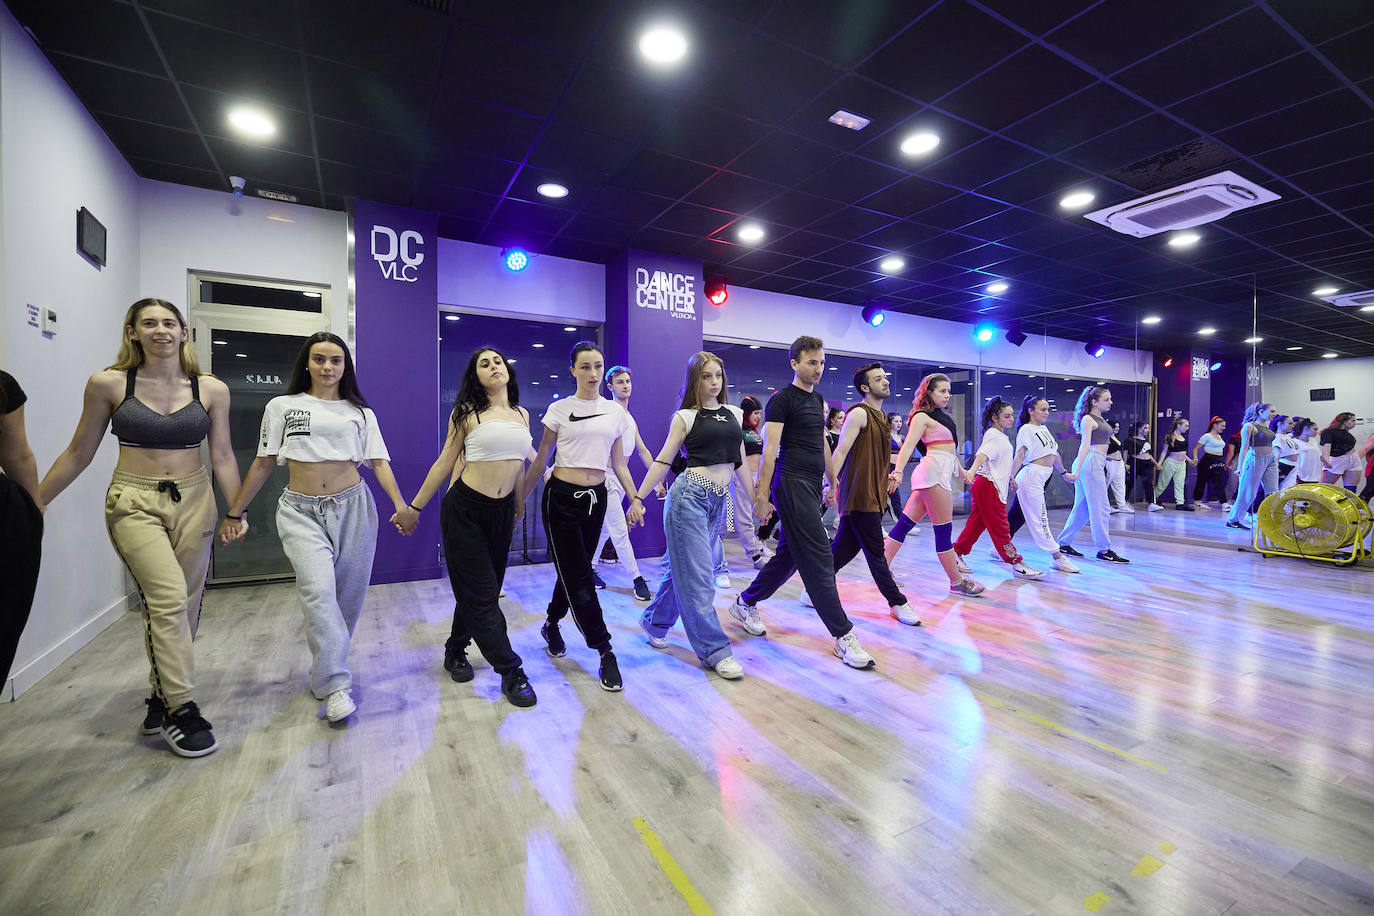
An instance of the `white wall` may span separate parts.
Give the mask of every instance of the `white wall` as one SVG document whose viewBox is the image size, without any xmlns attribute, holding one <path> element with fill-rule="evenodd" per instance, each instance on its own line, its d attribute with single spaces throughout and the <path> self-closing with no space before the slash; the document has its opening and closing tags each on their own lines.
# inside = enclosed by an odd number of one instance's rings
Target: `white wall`
<svg viewBox="0 0 1374 916">
<path fill-rule="evenodd" d="M 139 183 L 142 249 L 140 274 L 142 295 L 164 298 L 186 309 L 188 271 L 206 271 L 260 279 L 305 282 L 331 287 L 331 329 L 340 336 L 348 338 L 348 280 L 346 215 L 341 212 L 269 201 L 254 197 L 234 198 L 231 194 L 142 179 Z"/>
<path fill-rule="evenodd" d="M 19 380 L 30 398 L 25 412 L 27 432 L 42 475 L 67 444 L 78 420 L 86 378 L 112 361 L 120 339 L 119 325 L 126 307 L 139 296 L 139 179 L 7 10 L 0 5 L 0 159 L 3 163 L 0 222 L 3 226 L 0 283 L 0 363 Z M 111 441 L 101 448 L 90 468 L 56 501 L 46 516 L 42 568 L 34 608 L 19 646 L 9 689 L 20 692 L 87 642 L 128 606 L 130 584 L 104 532 L 102 509 L 117 450 Z M 75 212 L 85 205 L 108 227 L 107 265 L 101 270 L 85 260 L 75 248 Z M 60 333 L 49 339 L 27 323 L 26 306 L 31 303 L 57 309 Z"/>
<path fill-rule="evenodd" d="M 1361 443 L 1374 431 L 1374 357 L 1337 359 L 1268 365 L 1263 368 L 1262 396 L 1284 414 L 1311 417 L 1318 421 L 1319 428 L 1324 428 L 1339 412 L 1350 411 L 1357 415 L 1357 426 L 1352 432 Z M 1335 388 L 1335 400 L 1312 402 L 1309 396 L 1311 389 Z"/>
<path fill-rule="evenodd" d="M 1029 334 L 1021 348 L 1010 345 L 1000 333 L 988 344 L 978 345 L 968 324 L 889 311 L 884 325 L 875 329 L 862 320 L 859 307 L 765 291 L 731 287 L 725 307 L 703 306 L 703 334 L 733 341 L 788 344 L 801 333 L 823 338 L 827 349 L 867 356 L 1030 372 L 1146 383 L 1153 377 L 1151 353 L 1111 348 L 1100 358 L 1088 357 L 1082 342 Z"/>
<path fill-rule="evenodd" d="M 502 265 L 499 248 L 441 238 L 438 245 L 439 270 L 438 283 L 438 303 L 494 314 L 517 315 L 538 318 L 545 317 L 599 323 L 605 320 L 605 268 L 601 265 L 548 256 L 534 257 L 524 271 L 513 273 Z"/>
</svg>

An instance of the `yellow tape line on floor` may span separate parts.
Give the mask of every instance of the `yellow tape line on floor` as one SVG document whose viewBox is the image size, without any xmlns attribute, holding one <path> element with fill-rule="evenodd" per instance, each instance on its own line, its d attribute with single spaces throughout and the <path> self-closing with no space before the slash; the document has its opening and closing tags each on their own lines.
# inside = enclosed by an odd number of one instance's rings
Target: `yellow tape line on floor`
<svg viewBox="0 0 1374 916">
<path fill-rule="evenodd" d="M 695 890 L 683 870 L 668 852 L 656 833 L 651 829 L 643 818 L 633 818 L 632 822 L 644 843 L 674 887 L 685 900 L 694 916 L 711 916 L 713 911 L 703 898 Z"/>
<path fill-rule="evenodd" d="M 1033 714 L 1023 712 L 1009 705 L 986 696 L 976 691 L 971 691 L 979 700 L 1065 735 L 1085 742 L 1128 760 L 1162 772 L 1167 772 L 1165 767 L 1134 755 L 1121 749 Z"/>
</svg>

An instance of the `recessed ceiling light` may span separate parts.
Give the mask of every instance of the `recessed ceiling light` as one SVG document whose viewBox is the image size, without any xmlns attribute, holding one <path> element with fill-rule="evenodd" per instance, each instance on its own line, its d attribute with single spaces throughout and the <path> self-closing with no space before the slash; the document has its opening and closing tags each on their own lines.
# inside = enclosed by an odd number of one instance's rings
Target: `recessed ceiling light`
<svg viewBox="0 0 1374 916">
<path fill-rule="evenodd" d="M 508 363 L 513 364 L 517 362 L 517 359 L 513 358 L 510 358 L 506 359 L 507 364 Z"/>
<path fill-rule="evenodd" d="M 1142 323 L 1148 325 L 1154 325 L 1159 324 L 1162 320 L 1162 316 L 1152 315 L 1142 319 Z"/>
<path fill-rule="evenodd" d="M 452 314 L 447 314 L 449 315 L 445 315 L 445 320 L 452 321 L 456 321 L 460 320 L 460 316 Z"/>
<path fill-rule="evenodd" d="M 1181 248 L 1190 247 L 1200 241 L 1200 234 L 1189 231 L 1175 233 L 1170 237 L 1167 244 L 1171 247 L 1176 248 Z"/>
<path fill-rule="evenodd" d="M 1256 344 L 1261 342 L 1265 339 L 1262 337 L 1256 336 L 1252 336 L 1245 339 L 1242 343 L 1249 344 Z"/>
<path fill-rule="evenodd" d="M 1301 346 L 1291 346 L 1286 348 L 1287 351 L 1298 351 L 1304 348 Z"/>
<path fill-rule="evenodd" d="M 991 284 L 986 287 L 987 293 L 998 294 L 1003 293 L 1009 289 L 1009 284 L 1005 282 L 999 281 Z"/>
<path fill-rule="evenodd" d="M 904 259 L 896 256 L 892 256 L 887 258 L 880 262 L 879 267 L 883 272 L 890 273 L 900 272 L 905 267 L 906 263 Z"/>
<path fill-rule="evenodd" d="M 1094 201 L 1095 195 L 1091 192 L 1081 191 L 1068 194 L 1060 200 L 1059 206 L 1064 209 L 1081 209 Z"/>
<path fill-rule="evenodd" d="M 1339 355 L 1333 352 L 1332 352 L 1322 353 L 1321 358 L 1326 359 L 1335 358 Z"/>
<path fill-rule="evenodd" d="M 839 109 L 828 118 L 828 122 L 856 131 L 862 130 L 871 123 L 870 119 L 843 109 Z"/>
<path fill-rule="evenodd" d="M 902 153 L 909 155 L 921 155 L 932 151 L 940 144 L 940 136 L 930 132 L 919 132 L 906 137 L 899 146 Z"/>
<path fill-rule="evenodd" d="M 247 358 L 249 354 L 240 353 L 236 353 L 235 356 L 239 358 Z"/>
<path fill-rule="evenodd" d="M 574 332 L 578 329 L 574 326 L 566 326 L 562 329 L 566 332 Z"/>
<path fill-rule="evenodd" d="M 757 224 L 750 223 L 741 226 L 737 233 L 737 237 L 740 241 L 751 244 L 759 242 L 763 240 L 766 234 L 763 228 Z"/>
<path fill-rule="evenodd" d="M 227 345 L 228 341 L 224 340 L 213 340 L 214 345 Z"/>
<path fill-rule="evenodd" d="M 539 194 L 548 198 L 556 199 L 566 197 L 569 192 L 567 186 L 552 182 L 539 184 L 536 189 Z"/>
<path fill-rule="evenodd" d="M 760 379 L 755 379 L 756 384 L 757 383 L 761 383 L 763 381 L 760 377 Z"/>
<path fill-rule="evenodd" d="M 1320 297 L 1333 295 L 1340 291 L 1335 287 L 1324 286 L 1315 290 L 1314 291 L 1313 295 Z"/>
<path fill-rule="evenodd" d="M 544 348 L 545 344 L 536 342 L 530 345 L 534 348 Z"/>
<path fill-rule="evenodd" d="M 264 139 L 274 136 L 277 131 L 275 122 L 266 114 L 259 109 L 247 107 L 237 107 L 229 111 L 227 118 L 230 125 L 240 133 L 253 138 Z"/>
<path fill-rule="evenodd" d="M 672 64 L 684 57 L 688 48 L 687 38 L 675 28 L 661 26 L 652 28 L 642 35 L 639 42 L 639 49 L 646 59 L 657 64 Z"/>
<path fill-rule="evenodd" d="M 1359 311 L 1363 313 L 1374 311 L 1374 305 L 1367 305 L 1360 308 Z"/>
<path fill-rule="evenodd" d="M 1205 336 L 1209 336 L 1216 333 L 1216 328 L 1208 326 L 1201 328 L 1196 332 L 1200 335 Z"/>
<path fill-rule="evenodd" d="M 759 349 L 761 345 L 749 345 L 749 349 Z"/>
</svg>

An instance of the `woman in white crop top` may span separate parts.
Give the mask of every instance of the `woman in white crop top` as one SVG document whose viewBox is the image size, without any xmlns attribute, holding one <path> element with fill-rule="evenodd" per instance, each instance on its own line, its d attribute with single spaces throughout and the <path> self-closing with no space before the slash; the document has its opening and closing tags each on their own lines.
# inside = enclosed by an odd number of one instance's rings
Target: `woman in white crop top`
<svg viewBox="0 0 1374 916">
<path fill-rule="evenodd" d="M 538 700 L 522 668 L 522 661 L 512 648 L 499 599 L 515 522 L 522 508 L 517 493 L 531 444 L 528 410 L 519 406 L 519 392 L 514 367 L 496 350 L 487 346 L 472 353 L 461 379 L 444 446 L 409 507 L 391 518 L 405 535 L 413 533 L 420 513 L 462 460 L 462 472 L 442 499 L 441 524 L 445 560 L 455 600 L 451 632 L 445 647 L 443 666 L 455 682 L 472 681 L 475 672 L 464 654 L 469 641 L 475 641 L 481 653 L 501 679 L 501 691 L 515 707 L 532 707 Z"/>
<path fill-rule="evenodd" d="M 378 519 L 374 498 L 359 476 L 358 465 L 369 466 L 398 514 L 407 510 L 389 465 L 389 456 L 375 417 L 358 388 L 352 357 L 344 341 L 330 332 L 319 332 L 308 338 L 298 354 L 285 395 L 272 399 L 264 412 L 257 454 L 229 511 L 230 519 L 241 515 L 278 464 L 288 465 L 289 481 L 279 500 L 275 519 L 282 546 L 293 568 L 313 660 L 310 677 L 312 694 L 325 701 L 328 721 L 342 721 L 355 710 L 347 659 L 352 634 L 366 598 L 376 546 Z"/>
<path fill-rule="evenodd" d="M 608 491 L 605 480 L 608 467 L 614 472 L 626 494 L 636 491 L 626 460 L 627 446 L 632 446 L 635 427 L 627 411 L 616 402 L 598 394 L 606 363 L 599 345 L 581 340 L 570 351 L 570 372 L 577 382 L 575 395 L 554 401 L 543 416 L 544 431 L 535 459 L 525 475 L 518 499 L 522 502 L 535 488 L 555 447 L 554 470 L 542 493 L 542 515 L 557 578 L 541 631 L 549 656 L 564 656 L 567 648 L 557 625 L 570 611 L 588 646 L 600 652 L 599 680 L 603 690 L 622 691 L 623 682 L 596 592 L 592 568 L 592 555 L 604 521 Z M 635 502 L 626 513 L 628 525 L 638 524 L 643 512 L 642 503 Z"/>
<path fill-rule="evenodd" d="M 1051 475 L 1057 470 L 1067 482 L 1073 483 L 1077 476 L 1064 470 L 1059 452 L 1057 439 L 1045 424 L 1050 412 L 1048 401 L 1037 395 L 1028 395 L 1022 402 L 1012 468 L 1019 520 L 1014 513 L 1011 522 L 1012 536 L 1024 522 L 1037 546 L 1051 553 L 1053 570 L 1075 574 L 1080 570 L 1062 552 L 1050 529 L 1046 509 L 1044 492 Z"/>
<path fill-rule="evenodd" d="M 971 511 L 953 548 L 962 572 L 970 571 L 962 558 L 970 553 L 978 538 L 986 530 L 1002 560 L 1012 565 L 1013 571 L 1019 578 L 1042 579 L 1045 573 L 1027 566 L 1012 542 L 1007 516 L 1008 493 L 1012 486 L 1011 477 L 1014 450 L 1006 434 L 1015 420 L 1012 405 L 995 396 L 987 405 L 982 416 L 983 437 L 969 471 L 973 474 Z"/>
</svg>

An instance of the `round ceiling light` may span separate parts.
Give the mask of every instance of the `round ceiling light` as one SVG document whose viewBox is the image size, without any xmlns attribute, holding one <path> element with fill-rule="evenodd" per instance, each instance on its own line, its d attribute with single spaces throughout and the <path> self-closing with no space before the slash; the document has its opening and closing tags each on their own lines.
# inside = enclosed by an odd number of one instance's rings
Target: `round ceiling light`
<svg viewBox="0 0 1374 916">
<path fill-rule="evenodd" d="M 1209 336 L 1215 334 L 1217 329 L 1209 326 L 1198 329 L 1197 333 L 1202 336 Z"/>
<path fill-rule="evenodd" d="M 1331 352 L 1326 352 L 1320 356 L 1324 359 L 1337 358 L 1338 354 Z"/>
<path fill-rule="evenodd" d="M 557 183 L 549 182 L 538 185 L 537 192 L 544 197 L 556 199 L 562 198 L 567 196 L 569 192 L 567 187 Z"/>
<path fill-rule="evenodd" d="M 986 292 L 993 294 L 999 294 L 1005 292 L 1009 289 L 1009 284 L 1003 281 L 999 281 L 991 284 L 986 287 Z"/>
<path fill-rule="evenodd" d="M 1257 344 L 1263 341 L 1265 338 L 1258 336 L 1252 336 L 1245 339 L 1242 343 L 1249 344 Z"/>
<path fill-rule="evenodd" d="M 1340 290 L 1335 287 L 1325 286 L 1314 290 L 1313 295 L 1320 297 L 1330 296 L 1336 294 Z"/>
<path fill-rule="evenodd" d="M 669 27 L 654 27 L 645 32 L 640 38 L 639 49 L 642 55 L 652 63 L 665 65 L 676 63 L 684 57 L 688 49 L 687 39 L 679 30 Z"/>
<path fill-rule="evenodd" d="M 766 233 L 762 226 L 752 223 L 741 226 L 737 233 L 737 238 L 742 242 L 749 244 L 754 244 L 764 240 Z"/>
<path fill-rule="evenodd" d="M 1200 241 L 1200 234 L 1189 231 L 1175 232 L 1169 239 L 1167 244 L 1171 247 L 1176 248 L 1184 248 L 1193 246 Z"/>
<path fill-rule="evenodd" d="M 919 132 L 906 137 L 900 145 L 901 152 L 907 155 L 919 155 L 931 152 L 940 145 L 940 137 L 936 134 L 929 132 Z"/>
<path fill-rule="evenodd" d="M 907 265 L 903 258 L 896 256 L 891 256 L 881 261 L 878 268 L 885 273 L 895 273 L 901 271 Z"/>
<path fill-rule="evenodd" d="M 277 131 L 275 122 L 265 113 L 259 109 L 247 107 L 237 107 L 229 111 L 227 118 L 230 125 L 240 134 L 257 139 L 269 138 L 275 135 Z"/>
<path fill-rule="evenodd" d="M 1095 198 L 1093 193 L 1085 191 L 1081 191 L 1068 194 L 1060 200 L 1059 205 L 1061 208 L 1070 210 L 1081 209 L 1092 203 Z"/>
<path fill-rule="evenodd" d="M 1151 325 L 1156 325 L 1162 322 L 1162 316 L 1152 315 L 1151 316 L 1147 316 L 1142 319 L 1142 324 Z"/>
</svg>

